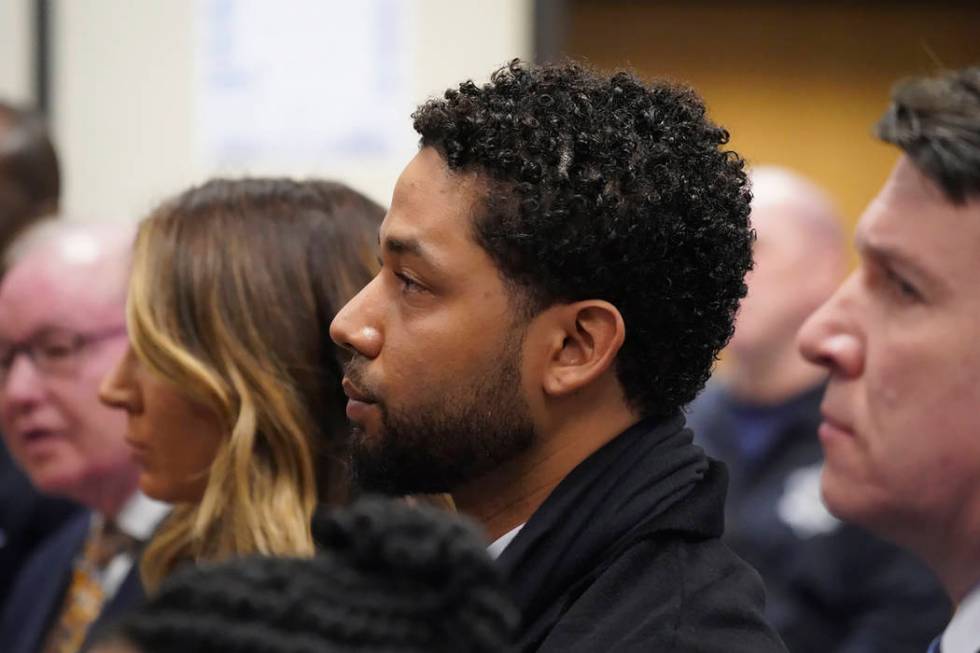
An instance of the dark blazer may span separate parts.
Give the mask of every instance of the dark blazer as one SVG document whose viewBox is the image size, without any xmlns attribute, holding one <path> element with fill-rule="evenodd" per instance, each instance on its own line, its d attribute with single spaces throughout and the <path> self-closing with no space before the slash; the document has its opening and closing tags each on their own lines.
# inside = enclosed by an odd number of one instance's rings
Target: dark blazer
<svg viewBox="0 0 980 653">
<path fill-rule="evenodd" d="M 0 618 L 0 650 L 4 653 L 37 653 L 50 627 L 59 614 L 70 579 L 74 560 L 81 551 L 89 528 L 91 513 L 85 512 L 71 519 L 34 554 L 19 574 Z M 129 609 L 141 603 L 145 597 L 139 579 L 137 566 L 135 564 L 115 595 L 103 608 L 102 612 L 89 632 L 91 634 Z"/>
<path fill-rule="evenodd" d="M 516 649 L 523 652 L 540 651 L 593 653 L 598 652 L 770 653 L 785 652 L 784 644 L 763 619 L 764 594 L 760 576 L 721 542 L 726 475 L 723 465 L 711 460 L 695 445 L 681 415 L 662 422 L 644 421 L 632 427 L 586 459 L 561 482 L 499 557 L 524 618 Z"/>
<path fill-rule="evenodd" d="M 63 499 L 48 497 L 37 492 L 26 477 L 10 458 L 1 441 L 0 444 L 0 610 L 17 575 L 26 562 L 48 536 L 55 532 L 69 519 L 82 510 L 78 505 Z"/>
<path fill-rule="evenodd" d="M 815 387 L 778 405 L 762 407 L 742 405 L 716 380 L 691 406 L 689 420 L 698 443 L 728 466 L 731 480 L 726 511 L 725 542 L 762 574 L 767 590 L 767 617 L 794 653 L 923 653 L 936 633 L 942 631 L 950 616 L 950 604 L 935 576 L 917 558 L 851 524 L 834 521 L 820 503 L 818 478 L 823 456 L 817 432 L 821 420 L 820 409 L 824 387 Z"/>
</svg>

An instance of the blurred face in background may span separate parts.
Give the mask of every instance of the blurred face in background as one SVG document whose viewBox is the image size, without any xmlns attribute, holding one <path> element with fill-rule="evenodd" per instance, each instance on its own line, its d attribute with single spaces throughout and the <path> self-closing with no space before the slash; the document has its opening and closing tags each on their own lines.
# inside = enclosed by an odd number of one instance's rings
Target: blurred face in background
<svg viewBox="0 0 980 653">
<path fill-rule="evenodd" d="M 903 543 L 926 533 L 954 532 L 962 515 L 980 514 L 980 345 L 980 203 L 975 199 L 956 207 L 904 156 L 862 217 L 855 237 L 862 264 L 835 294 L 804 326 L 799 337 L 803 355 L 830 370 L 830 379 L 822 409 L 824 420 L 819 433 L 826 457 L 821 487 L 828 507 L 838 516 L 864 525 Z"/>
<path fill-rule="evenodd" d="M 107 491 L 127 495 L 136 476 L 124 441 L 125 421 L 122 415 L 103 406 L 98 399 L 99 382 L 122 355 L 126 344 L 123 316 L 124 271 L 119 265 L 100 260 L 99 243 L 79 235 L 31 254 L 13 267 L 0 284 L 0 419 L 4 440 L 13 457 L 42 492 L 69 497 L 89 505 Z"/>
<path fill-rule="evenodd" d="M 752 171 L 753 197 L 750 219 L 757 236 L 753 248 L 754 267 L 746 276 L 748 292 L 739 309 L 735 332 L 727 350 L 734 356 L 749 358 L 764 356 L 770 352 L 781 356 L 788 347 L 796 358 L 795 341 L 797 331 L 809 315 L 832 295 L 843 277 L 845 266 L 845 247 L 836 210 L 820 189 L 796 174 L 779 168 L 763 167 Z"/>
</svg>

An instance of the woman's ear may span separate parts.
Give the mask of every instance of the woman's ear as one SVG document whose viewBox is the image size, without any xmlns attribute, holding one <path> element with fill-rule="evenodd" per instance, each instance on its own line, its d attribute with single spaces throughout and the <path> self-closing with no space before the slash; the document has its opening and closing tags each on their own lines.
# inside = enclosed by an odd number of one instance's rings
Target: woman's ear
<svg viewBox="0 0 980 653">
<path fill-rule="evenodd" d="M 543 382 L 545 394 L 556 396 L 567 395 L 588 386 L 612 367 L 625 339 L 625 325 L 619 310 L 609 302 L 598 300 L 585 300 L 554 307 L 554 334 L 552 350 L 547 361 Z"/>
</svg>

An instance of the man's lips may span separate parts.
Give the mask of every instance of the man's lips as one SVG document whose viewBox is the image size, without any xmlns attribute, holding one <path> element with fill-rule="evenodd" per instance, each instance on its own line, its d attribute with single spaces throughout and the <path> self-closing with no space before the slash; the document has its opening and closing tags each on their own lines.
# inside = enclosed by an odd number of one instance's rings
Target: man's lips
<svg viewBox="0 0 980 653">
<path fill-rule="evenodd" d="M 31 445 L 49 440 L 58 435 L 58 431 L 54 429 L 44 428 L 30 428 L 26 429 L 20 430 L 20 439 L 27 445 Z"/>
<path fill-rule="evenodd" d="M 844 422 L 825 411 L 821 411 L 822 421 L 818 431 L 819 436 L 824 440 L 835 437 L 854 437 L 854 433 L 851 427 Z"/>
<path fill-rule="evenodd" d="M 341 383 L 345 393 L 349 399 L 346 409 L 346 414 L 349 420 L 356 424 L 363 424 L 368 418 L 368 414 L 375 406 L 376 402 L 371 396 L 357 388 L 346 376 Z"/>
<path fill-rule="evenodd" d="M 366 404 L 376 403 L 376 401 L 368 394 L 360 390 L 345 376 L 342 381 L 343 390 L 350 400 Z"/>
</svg>

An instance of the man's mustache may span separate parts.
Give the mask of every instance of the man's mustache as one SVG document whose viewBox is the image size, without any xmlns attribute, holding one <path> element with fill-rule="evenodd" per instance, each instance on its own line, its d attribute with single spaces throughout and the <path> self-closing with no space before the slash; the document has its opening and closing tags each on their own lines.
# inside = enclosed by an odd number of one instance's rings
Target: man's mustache
<svg viewBox="0 0 980 653">
<path fill-rule="evenodd" d="M 355 356 L 345 362 L 343 366 L 344 375 L 349 384 L 353 386 L 357 393 L 367 401 L 371 403 L 379 403 L 379 396 L 364 380 L 366 364 L 365 359 Z"/>
</svg>

